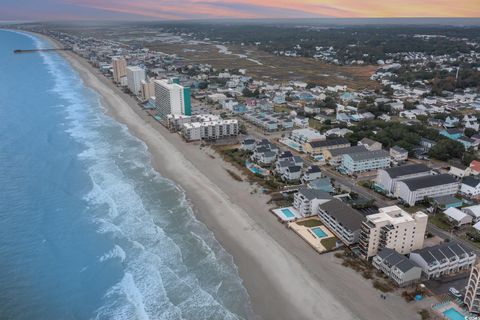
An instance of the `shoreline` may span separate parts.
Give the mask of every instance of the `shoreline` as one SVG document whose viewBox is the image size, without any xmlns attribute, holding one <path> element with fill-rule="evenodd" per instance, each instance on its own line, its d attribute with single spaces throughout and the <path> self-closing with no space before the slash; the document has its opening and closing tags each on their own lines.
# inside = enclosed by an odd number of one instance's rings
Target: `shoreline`
<svg viewBox="0 0 480 320">
<path fill-rule="evenodd" d="M 232 255 L 240 276 L 250 297 L 254 313 L 264 319 L 416 319 L 416 313 L 401 298 L 393 296 L 386 301 L 380 300 L 378 291 L 366 280 L 352 270 L 344 267 L 332 254 L 319 255 L 297 236 L 274 218 L 269 211 L 268 196 L 249 192 L 254 189 L 248 182 L 234 181 L 225 169 L 239 172 L 236 168 L 225 162 L 207 148 L 199 149 L 198 144 L 187 144 L 179 135 L 171 133 L 141 108 L 135 99 L 125 94 L 84 59 L 71 52 L 60 53 L 79 74 L 85 85 L 97 92 L 109 115 L 129 128 L 130 132 L 148 145 L 153 167 L 163 176 L 170 179 L 182 187 L 193 208 L 196 218 L 205 224 L 226 251 Z M 35 34 L 57 45 L 56 41 L 43 35 Z"/>
</svg>

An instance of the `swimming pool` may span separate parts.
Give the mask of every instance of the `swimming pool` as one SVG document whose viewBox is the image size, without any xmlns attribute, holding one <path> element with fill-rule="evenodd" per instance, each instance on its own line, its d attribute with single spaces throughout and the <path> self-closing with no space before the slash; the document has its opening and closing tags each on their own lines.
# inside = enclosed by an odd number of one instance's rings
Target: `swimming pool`
<svg viewBox="0 0 480 320">
<path fill-rule="evenodd" d="M 323 238 L 329 236 L 319 227 L 313 227 L 315 228 L 311 228 L 311 231 L 319 238 Z"/>
<path fill-rule="evenodd" d="M 465 316 L 463 315 L 455 309 L 453 308 L 451 308 L 443 312 L 443 315 L 449 319 L 452 320 L 465 320 Z"/>
<path fill-rule="evenodd" d="M 281 211 L 287 219 L 288 218 L 294 218 L 295 216 L 295 215 L 290 209 L 286 208 L 282 209 L 281 210 Z"/>
</svg>

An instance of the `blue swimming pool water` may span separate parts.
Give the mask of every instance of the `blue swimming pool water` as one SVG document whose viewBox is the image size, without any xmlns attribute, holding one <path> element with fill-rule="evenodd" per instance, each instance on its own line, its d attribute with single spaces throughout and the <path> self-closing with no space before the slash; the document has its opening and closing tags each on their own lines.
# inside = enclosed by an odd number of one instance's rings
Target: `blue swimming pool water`
<svg viewBox="0 0 480 320">
<path fill-rule="evenodd" d="M 442 313 L 444 314 L 444 316 L 451 320 L 465 320 L 465 317 L 459 312 L 456 309 L 452 308 L 451 308 Z"/>
<path fill-rule="evenodd" d="M 286 208 L 285 209 L 281 209 L 281 211 L 284 215 L 287 218 L 291 218 L 295 217 L 295 215 L 290 209 Z"/>
<path fill-rule="evenodd" d="M 329 236 L 319 227 L 315 227 L 311 229 L 314 234 L 319 238 L 323 238 Z"/>
</svg>

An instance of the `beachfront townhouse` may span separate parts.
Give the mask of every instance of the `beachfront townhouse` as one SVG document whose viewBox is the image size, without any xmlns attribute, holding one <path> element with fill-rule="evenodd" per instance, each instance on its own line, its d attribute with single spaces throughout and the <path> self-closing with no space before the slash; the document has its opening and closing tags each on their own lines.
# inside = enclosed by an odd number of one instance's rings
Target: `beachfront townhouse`
<svg viewBox="0 0 480 320">
<path fill-rule="evenodd" d="M 404 255 L 400 254 L 394 250 L 387 248 L 382 248 L 372 260 L 372 264 L 376 269 L 380 270 L 396 283 L 400 287 L 409 285 L 417 282 L 420 280 L 422 273 L 422 269 L 412 261 L 405 257 Z"/>
<path fill-rule="evenodd" d="M 398 182 L 406 179 L 423 176 L 431 175 L 431 169 L 425 165 L 421 164 L 413 164 L 411 165 L 405 165 L 396 167 L 380 169 L 377 172 L 376 182 L 376 186 L 380 188 L 389 196 L 393 196 Z"/>
<path fill-rule="evenodd" d="M 256 144 L 256 140 L 252 138 L 245 138 L 241 143 L 241 149 L 245 151 L 249 151 L 250 152 L 254 150 Z"/>
<path fill-rule="evenodd" d="M 318 207 L 319 205 L 331 200 L 332 196 L 325 192 L 318 190 L 305 187 L 300 187 L 297 193 L 295 193 L 293 205 L 303 217 L 305 217 L 317 214 Z"/>
<path fill-rule="evenodd" d="M 419 201 L 423 201 L 426 197 L 430 198 L 447 195 L 453 195 L 457 193 L 459 188 L 459 182 L 452 176 L 448 174 L 439 174 L 437 175 L 433 175 L 417 177 L 404 180 L 397 182 L 397 186 L 394 194 L 405 203 L 412 206 Z"/>
<path fill-rule="evenodd" d="M 424 274 L 427 279 L 437 278 L 470 269 L 476 261 L 476 255 L 474 251 L 461 244 L 454 242 L 448 242 L 414 251 L 410 253 L 409 258 L 411 260 L 421 267 Z"/>
<path fill-rule="evenodd" d="M 377 254 L 379 249 L 384 248 L 388 248 L 393 249 L 402 254 L 407 254 L 413 250 L 422 249 L 426 230 L 428 217 L 425 213 L 419 211 L 413 214 L 408 213 L 397 206 L 391 206 L 378 209 L 379 213 L 368 215 L 362 223 L 362 226 L 359 240 L 359 244 L 361 255 L 364 259 L 369 259 Z"/>
<path fill-rule="evenodd" d="M 317 213 L 323 224 L 329 228 L 342 242 L 348 246 L 352 245 L 358 242 L 361 227 L 364 216 L 357 211 L 338 199 L 334 198 L 329 201 L 319 205 Z"/>
<path fill-rule="evenodd" d="M 371 151 L 350 153 L 344 154 L 342 158 L 341 167 L 346 173 L 351 175 L 366 172 L 368 171 L 386 168 L 390 166 L 390 156 L 388 152 L 384 150 L 375 150 Z"/>
<path fill-rule="evenodd" d="M 318 141 L 314 141 L 306 143 L 304 147 L 304 151 L 309 154 L 312 155 L 318 155 L 322 154 L 326 150 L 330 150 L 349 147 L 351 146 L 350 142 L 345 138 L 341 137 L 340 138 L 336 138 Z"/>
</svg>

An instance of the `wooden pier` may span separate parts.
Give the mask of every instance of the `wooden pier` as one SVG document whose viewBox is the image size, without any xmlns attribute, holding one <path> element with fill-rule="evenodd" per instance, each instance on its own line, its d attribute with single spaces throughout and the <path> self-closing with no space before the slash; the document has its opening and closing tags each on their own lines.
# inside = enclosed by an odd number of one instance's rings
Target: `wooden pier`
<svg viewBox="0 0 480 320">
<path fill-rule="evenodd" d="M 15 55 L 16 54 L 27 53 L 41 52 L 58 51 L 66 51 L 73 50 L 70 48 L 50 48 L 48 49 L 18 49 L 14 50 Z"/>
</svg>

